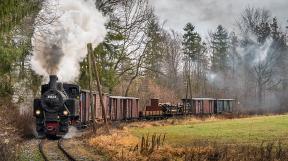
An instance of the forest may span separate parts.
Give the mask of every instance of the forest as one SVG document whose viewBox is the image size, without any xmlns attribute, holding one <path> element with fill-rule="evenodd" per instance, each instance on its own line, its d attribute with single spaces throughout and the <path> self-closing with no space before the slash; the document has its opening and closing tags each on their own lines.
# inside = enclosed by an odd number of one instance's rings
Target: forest
<svg viewBox="0 0 288 161">
<path fill-rule="evenodd" d="M 288 85 L 287 60 L 288 49 L 286 24 L 280 24 L 272 12 L 267 9 L 251 6 L 242 11 L 235 19 L 235 31 L 227 30 L 221 23 L 205 35 L 197 33 L 197 24 L 188 21 L 181 33 L 166 27 L 165 21 L 160 20 L 148 0 L 97 0 L 96 4 L 98 8 L 108 20 L 105 25 L 108 32 L 103 42 L 95 48 L 93 52 L 100 75 L 100 81 L 104 92 L 115 95 L 132 96 L 141 98 L 141 105 L 144 106 L 148 103 L 150 98 L 158 98 L 163 102 L 178 103 L 181 98 L 203 97 L 232 98 L 237 100 L 237 111 L 252 113 L 264 113 L 287 112 Z M 1 99 L 29 108 L 34 97 L 39 95 L 40 85 L 44 83 L 43 78 L 35 73 L 31 68 L 32 47 L 31 40 L 36 24 L 35 17 L 43 6 L 43 0 L 11 0 L 9 1 L 1 1 L 0 14 L 0 91 Z M 88 89 L 89 81 L 88 62 L 86 57 L 82 62 L 78 79 L 73 82 L 78 84 L 84 89 Z M 96 83 L 92 83 L 94 87 L 96 90 Z M 93 81 L 97 82 L 94 74 Z"/>
</svg>

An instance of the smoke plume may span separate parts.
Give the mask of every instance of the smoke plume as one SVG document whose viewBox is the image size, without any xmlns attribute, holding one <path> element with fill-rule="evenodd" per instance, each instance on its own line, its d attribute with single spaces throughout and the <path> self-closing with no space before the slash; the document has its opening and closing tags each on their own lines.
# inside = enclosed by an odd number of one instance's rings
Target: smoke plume
<svg viewBox="0 0 288 161">
<path fill-rule="evenodd" d="M 39 13 L 36 19 L 35 29 L 32 38 L 33 54 L 31 60 L 32 69 L 38 74 L 43 76 L 47 79 L 49 75 L 57 75 L 61 81 L 68 82 L 72 82 L 76 80 L 80 72 L 80 67 L 79 63 L 87 56 L 87 43 L 92 43 L 94 48 L 95 47 L 104 40 L 106 33 L 105 24 L 106 20 L 98 10 L 96 9 L 95 0 L 46 0 L 43 4 L 42 9 Z"/>
</svg>

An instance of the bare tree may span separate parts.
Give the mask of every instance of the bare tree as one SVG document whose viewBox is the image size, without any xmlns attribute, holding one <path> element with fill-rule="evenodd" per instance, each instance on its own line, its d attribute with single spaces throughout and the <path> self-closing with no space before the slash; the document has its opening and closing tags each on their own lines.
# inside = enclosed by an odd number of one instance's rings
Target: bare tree
<svg viewBox="0 0 288 161">
<path fill-rule="evenodd" d="M 271 32 L 270 23 L 271 19 L 269 11 L 264 9 L 247 8 L 243 13 L 240 19 L 237 24 L 239 29 L 240 29 L 242 38 L 241 47 L 245 49 L 245 53 L 246 53 L 242 59 L 242 65 L 245 65 L 244 70 L 246 70 L 245 82 L 254 81 L 255 83 L 256 93 L 258 100 L 258 105 L 262 105 L 263 101 L 266 91 L 278 85 L 280 80 L 275 80 L 274 75 L 274 67 L 277 62 L 279 55 L 279 51 L 272 46 L 273 42 L 271 36 Z M 247 85 L 246 90 L 251 92 L 251 86 Z M 256 36 L 257 40 L 254 39 Z"/>
<path fill-rule="evenodd" d="M 252 7 L 247 7 L 241 15 L 240 19 L 236 22 L 236 23 L 240 32 L 246 36 L 248 36 L 245 34 L 254 33 L 257 26 L 262 22 L 267 22 L 270 20 L 271 16 L 269 11 L 265 9 L 254 8 Z"/>
<path fill-rule="evenodd" d="M 163 79 L 167 80 L 168 87 L 169 87 L 172 89 L 177 89 L 179 81 L 179 74 L 180 62 L 182 58 L 182 48 L 181 44 L 182 40 L 180 35 L 174 31 L 172 29 L 171 33 L 165 32 L 165 38 L 163 46 L 165 49 L 164 48 L 163 63 L 163 69 L 165 74 L 165 78 Z"/>
<path fill-rule="evenodd" d="M 124 0 L 119 3 L 119 9 L 115 12 L 117 12 L 119 18 L 119 22 L 118 31 L 121 35 L 125 35 L 123 41 L 121 41 L 119 46 L 121 46 L 120 51 L 114 66 L 114 70 L 118 71 L 118 76 L 121 77 L 127 73 L 130 75 L 129 82 L 126 88 L 125 96 L 127 96 L 132 83 L 141 73 L 141 69 L 144 61 L 146 52 L 145 53 L 147 42 L 148 42 L 146 34 L 147 26 L 149 21 L 152 16 L 153 11 L 147 0 L 140 0 L 136 1 L 132 0 Z"/>
</svg>

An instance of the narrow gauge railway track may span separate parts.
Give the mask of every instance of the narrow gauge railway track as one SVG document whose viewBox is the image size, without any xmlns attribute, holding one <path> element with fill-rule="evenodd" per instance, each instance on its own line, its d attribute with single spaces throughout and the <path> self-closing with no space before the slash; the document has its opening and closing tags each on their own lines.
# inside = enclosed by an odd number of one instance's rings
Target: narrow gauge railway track
<svg viewBox="0 0 288 161">
<path fill-rule="evenodd" d="M 40 152 L 42 155 L 45 161 L 76 161 L 76 159 L 72 156 L 63 148 L 62 144 L 63 140 L 61 139 L 57 141 L 55 140 L 50 140 L 44 139 L 46 140 L 41 140 L 40 145 L 39 143 L 39 148 Z"/>
</svg>

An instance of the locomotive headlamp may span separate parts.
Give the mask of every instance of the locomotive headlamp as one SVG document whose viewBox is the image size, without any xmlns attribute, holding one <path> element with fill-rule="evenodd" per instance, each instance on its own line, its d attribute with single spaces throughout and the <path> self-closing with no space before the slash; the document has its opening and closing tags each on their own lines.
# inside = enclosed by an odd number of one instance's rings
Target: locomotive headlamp
<svg viewBox="0 0 288 161">
<path fill-rule="evenodd" d="M 40 115 L 41 111 L 40 110 L 36 110 L 35 113 L 36 115 Z"/>
<path fill-rule="evenodd" d="M 63 115 L 67 116 L 68 115 L 68 111 L 64 110 L 66 111 L 63 111 Z"/>
</svg>

